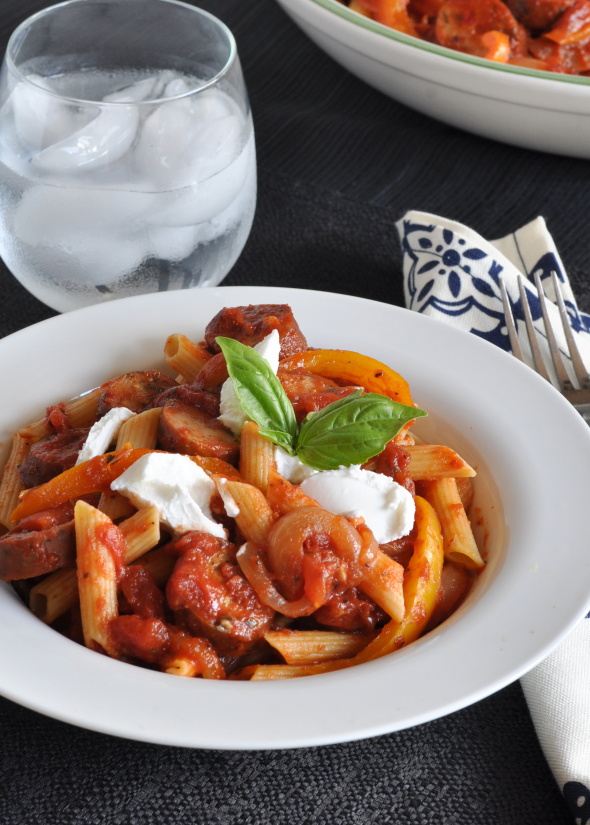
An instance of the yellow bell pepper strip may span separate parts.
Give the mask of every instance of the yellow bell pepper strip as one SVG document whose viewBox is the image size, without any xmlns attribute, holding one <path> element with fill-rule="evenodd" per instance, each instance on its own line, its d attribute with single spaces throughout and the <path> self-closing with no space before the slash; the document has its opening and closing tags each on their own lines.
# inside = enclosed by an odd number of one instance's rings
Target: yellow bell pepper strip
<svg viewBox="0 0 590 825">
<path fill-rule="evenodd" d="M 16 521 L 43 510 L 52 508 L 69 500 L 91 493 L 109 491 L 111 482 L 118 477 L 142 456 L 153 451 L 145 448 L 136 448 L 117 451 L 98 456 L 67 470 L 46 483 L 23 493 L 20 502 L 11 515 L 11 519 Z"/>
<path fill-rule="evenodd" d="M 440 524 L 433 507 L 423 498 L 416 496 L 416 520 L 417 536 L 412 557 L 404 578 L 404 586 L 405 618 L 400 622 L 389 622 L 377 637 L 356 657 L 355 664 L 375 659 L 388 654 L 418 639 L 426 627 L 435 608 L 438 591 L 440 587 L 444 557 Z"/>
<path fill-rule="evenodd" d="M 438 518 L 432 506 L 423 498 L 416 496 L 416 526 L 417 534 L 413 554 L 404 578 L 405 618 L 400 622 L 390 621 L 373 641 L 353 658 L 300 667 L 290 666 L 282 673 L 282 665 L 264 666 L 260 673 L 254 672 L 251 680 L 289 678 L 306 676 L 335 671 L 377 659 L 389 654 L 418 639 L 426 627 L 434 610 L 440 585 L 444 558 L 441 531 Z"/>
<path fill-rule="evenodd" d="M 303 369 L 320 376 L 362 387 L 367 391 L 387 396 L 399 403 L 409 406 L 415 406 L 411 396 L 409 386 L 405 379 L 390 368 L 373 358 L 353 352 L 337 350 L 311 350 L 295 354 L 281 361 L 279 367 L 287 371 Z"/>
</svg>

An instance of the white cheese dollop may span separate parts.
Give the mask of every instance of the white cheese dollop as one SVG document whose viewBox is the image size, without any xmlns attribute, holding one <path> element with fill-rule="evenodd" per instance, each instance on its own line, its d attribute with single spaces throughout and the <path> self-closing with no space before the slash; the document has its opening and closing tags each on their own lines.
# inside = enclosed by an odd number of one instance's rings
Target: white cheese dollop
<svg viewBox="0 0 590 825">
<path fill-rule="evenodd" d="M 128 497 L 137 508 L 154 505 L 158 508 L 161 521 L 179 535 L 192 531 L 204 532 L 220 538 L 226 538 L 226 533 L 222 525 L 213 520 L 210 508 L 210 501 L 216 490 L 215 484 L 205 471 L 186 456 L 163 453 L 150 453 L 141 457 L 118 478 L 111 483 L 111 489 Z"/>
<path fill-rule="evenodd" d="M 79 454 L 76 463 L 77 465 L 89 460 L 106 452 L 111 444 L 115 441 L 124 422 L 136 414 L 125 407 L 117 407 L 111 409 L 98 421 L 93 425 Z"/>
<path fill-rule="evenodd" d="M 352 517 L 362 516 L 380 545 L 407 535 L 413 527 L 415 515 L 415 505 L 413 497 L 407 490 L 387 476 L 362 469 L 357 464 L 347 468 L 342 466 L 338 470 L 322 471 L 315 474 L 301 483 L 301 489 L 328 511 L 341 515 Z"/>
<path fill-rule="evenodd" d="M 279 473 L 290 482 L 294 484 L 300 484 L 306 479 L 317 473 L 318 471 L 305 464 L 296 456 L 290 456 L 286 451 L 276 445 L 274 448 L 274 456 L 278 474 Z"/>
<path fill-rule="evenodd" d="M 220 399 L 220 411 L 219 420 L 236 435 L 240 435 L 242 428 L 248 417 L 243 410 L 235 393 L 231 379 L 228 378 L 222 385 Z M 280 346 L 280 338 L 277 330 L 273 330 L 270 334 L 257 344 L 254 348 L 270 365 L 275 375 L 278 369 Z"/>
</svg>

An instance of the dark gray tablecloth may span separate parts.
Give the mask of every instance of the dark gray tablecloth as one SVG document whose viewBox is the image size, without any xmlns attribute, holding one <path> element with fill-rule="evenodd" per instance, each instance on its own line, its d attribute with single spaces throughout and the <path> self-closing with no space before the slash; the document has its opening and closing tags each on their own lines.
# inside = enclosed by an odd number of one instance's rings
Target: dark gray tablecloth
<svg viewBox="0 0 590 825">
<path fill-rule="evenodd" d="M 545 216 L 563 257 L 582 310 L 590 311 L 588 204 L 590 164 L 519 150 L 462 133 L 411 111 L 365 86 L 326 57 L 299 32 L 272 0 L 209 0 L 200 4 L 224 19 L 236 36 L 253 107 L 259 158 L 259 202 L 251 238 L 226 284 L 279 285 L 348 293 L 402 305 L 400 256 L 394 223 L 408 208 L 428 210 L 465 222 L 489 238 L 498 237 L 540 214 Z M 520 687 L 516 683 L 470 708 L 414 729 L 366 741 L 323 748 L 248 754 L 182 750 L 129 742 L 73 728 L 0 699 L 0 823 L 41 825 L 78 823 L 240 825 L 358 825 L 404 823 L 443 825 L 553 825 L 573 822 L 538 745 Z M 0 265 L 0 334 L 5 335 L 55 314 L 31 297 Z M 2 0 L 0 26 L 2 50 L 11 31 L 23 19 L 45 4 L 28 0 Z M 3 387 L 4 403 L 10 403 L 10 387 Z"/>
</svg>

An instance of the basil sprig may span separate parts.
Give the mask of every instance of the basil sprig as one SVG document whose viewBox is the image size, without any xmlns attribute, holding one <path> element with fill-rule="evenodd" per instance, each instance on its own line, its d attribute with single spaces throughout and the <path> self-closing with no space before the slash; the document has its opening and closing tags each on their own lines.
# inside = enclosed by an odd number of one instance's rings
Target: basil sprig
<svg viewBox="0 0 590 825">
<path fill-rule="evenodd" d="M 398 403 L 386 396 L 358 391 L 330 404 L 320 411 L 309 413 L 298 430 L 293 407 L 280 382 L 265 359 L 253 349 L 233 339 L 218 337 L 216 341 L 223 352 L 236 395 L 246 415 L 259 425 L 261 433 L 292 455 L 297 455 L 302 462 L 317 470 L 326 470 L 363 463 L 383 450 L 386 444 L 393 439 L 407 422 L 428 414 L 423 410 Z"/>
<path fill-rule="evenodd" d="M 219 336 L 216 341 L 224 354 L 228 370 L 237 398 L 248 417 L 259 425 L 261 434 L 267 437 L 291 454 L 295 454 L 294 446 L 298 432 L 298 428 L 294 410 L 279 380 L 274 373 L 267 360 L 253 349 L 233 339 Z"/>
<path fill-rule="evenodd" d="M 327 406 L 318 412 L 310 413 L 302 423 L 297 441 L 296 452 L 301 461 L 317 470 L 336 469 L 343 465 L 361 464 L 382 451 L 406 423 L 418 417 L 426 415 L 424 411 L 395 402 L 388 397 L 373 393 L 362 394 L 358 391 Z"/>
</svg>

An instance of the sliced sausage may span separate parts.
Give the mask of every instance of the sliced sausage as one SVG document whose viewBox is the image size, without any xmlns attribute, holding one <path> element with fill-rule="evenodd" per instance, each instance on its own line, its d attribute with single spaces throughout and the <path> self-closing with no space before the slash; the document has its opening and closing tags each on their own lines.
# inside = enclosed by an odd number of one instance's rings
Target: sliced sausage
<svg viewBox="0 0 590 825">
<path fill-rule="evenodd" d="M 89 428 L 78 428 L 64 431 L 47 436 L 34 443 L 31 447 L 29 454 L 19 468 L 19 472 L 24 485 L 29 488 L 45 483 L 66 470 L 74 466 L 80 450 L 88 437 Z"/>
<path fill-rule="evenodd" d="M 150 370 L 141 372 L 131 372 L 120 376 L 102 385 L 103 393 L 98 397 L 97 412 L 99 419 L 111 409 L 118 407 L 126 407 L 137 414 L 151 407 L 153 400 L 166 389 L 177 386 L 174 380 L 155 370 Z"/>
<path fill-rule="evenodd" d="M 302 396 L 293 404 L 297 420 L 299 423 L 311 412 L 317 412 L 337 401 L 347 397 L 357 391 L 358 388 L 351 386 L 345 387 L 329 388 L 321 391 Z"/>
<path fill-rule="evenodd" d="M 73 514 L 73 506 L 69 504 L 41 512 L 21 521 L 18 526 L 0 538 L 0 580 L 9 581 L 30 578 L 50 573 L 65 566 L 74 565 L 76 554 L 76 547 Z"/>
<path fill-rule="evenodd" d="M 341 387 L 333 380 L 302 370 L 295 372 L 288 372 L 279 368 L 277 375 L 289 399 L 293 405 L 296 417 L 299 424 L 309 412 L 319 411 L 330 404 L 355 392 L 358 388 L 353 386 L 347 387 Z"/>
<path fill-rule="evenodd" d="M 111 626 L 111 634 L 114 645 L 122 655 L 134 658 L 154 664 L 158 664 L 161 660 L 170 650 L 171 645 L 169 632 L 162 620 L 152 617 L 146 618 L 136 615 L 124 615 L 116 617 Z"/>
<path fill-rule="evenodd" d="M 318 392 L 330 388 L 335 388 L 339 386 L 335 381 L 312 373 L 304 369 L 291 372 L 279 368 L 277 375 L 289 399 L 294 402 L 300 397 L 308 394 Z"/>
<path fill-rule="evenodd" d="M 219 416 L 220 412 L 220 396 L 211 392 L 202 390 L 195 386 L 183 384 L 172 388 L 165 391 L 155 398 L 153 402 L 154 407 L 164 406 L 167 401 L 174 399 L 185 403 L 201 410 L 208 415 L 215 418 Z"/>
<path fill-rule="evenodd" d="M 183 454 L 218 458 L 231 463 L 237 460 L 239 453 L 239 443 L 234 436 L 220 421 L 181 401 L 172 400 L 165 403 L 161 415 L 159 427 L 159 441 L 164 450 Z"/>
<path fill-rule="evenodd" d="M 209 322 L 205 334 L 206 343 L 212 352 L 219 353 L 220 349 L 214 340 L 218 336 L 231 338 L 250 346 L 256 345 L 275 329 L 278 331 L 281 344 L 280 359 L 295 353 L 307 350 L 307 343 L 293 315 L 291 308 L 287 305 L 262 304 L 238 307 L 224 308 Z"/>
<path fill-rule="evenodd" d="M 175 611 L 180 611 L 183 619 L 192 634 L 206 637 L 225 655 L 240 656 L 259 641 L 270 628 L 275 612 L 261 603 L 255 591 L 243 575 L 236 562 L 234 545 L 208 534 L 192 532 L 175 541 L 169 551 L 175 555 L 182 554 L 166 587 L 166 594 L 169 605 Z"/>
<path fill-rule="evenodd" d="M 388 618 L 382 609 L 356 587 L 352 587 L 340 593 L 335 593 L 327 602 L 314 613 L 314 617 L 319 624 L 341 630 L 371 630 Z"/>
<path fill-rule="evenodd" d="M 409 0 L 408 7 L 408 11 L 412 15 L 418 18 L 431 18 L 436 17 L 441 6 L 444 4 L 445 0 Z"/>
</svg>

